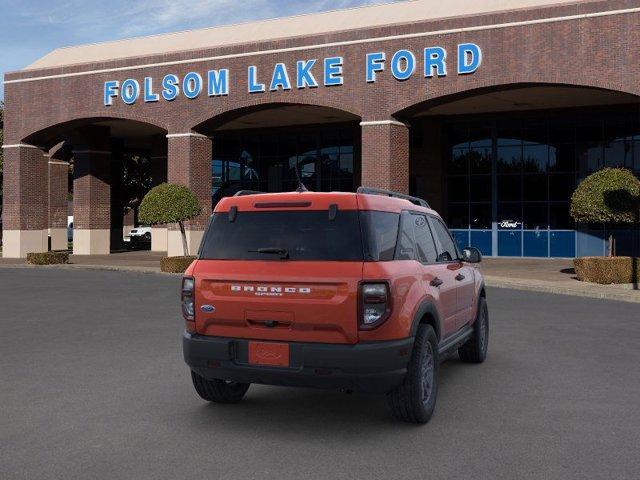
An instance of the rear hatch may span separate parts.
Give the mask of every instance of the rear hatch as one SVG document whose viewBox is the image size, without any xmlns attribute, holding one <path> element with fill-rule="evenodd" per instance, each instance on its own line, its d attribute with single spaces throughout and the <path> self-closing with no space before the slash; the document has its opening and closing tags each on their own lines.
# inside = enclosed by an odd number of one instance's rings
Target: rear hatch
<svg viewBox="0 0 640 480">
<path fill-rule="evenodd" d="M 194 273 L 196 280 L 196 328 L 199 334 L 226 337 L 299 342 L 356 343 L 358 335 L 358 284 L 362 278 L 363 252 L 358 212 L 316 202 L 261 202 L 255 200 L 246 211 L 248 197 L 241 200 L 225 199 L 227 209 L 215 213 L 205 236 Z M 234 201 L 240 205 L 228 205 Z"/>
</svg>

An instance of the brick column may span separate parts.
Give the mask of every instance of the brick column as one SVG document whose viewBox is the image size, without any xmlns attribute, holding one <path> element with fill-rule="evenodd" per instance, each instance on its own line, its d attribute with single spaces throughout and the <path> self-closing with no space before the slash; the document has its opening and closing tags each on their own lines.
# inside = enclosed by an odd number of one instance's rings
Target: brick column
<svg viewBox="0 0 640 480">
<path fill-rule="evenodd" d="M 78 132 L 78 138 L 74 143 L 76 147 L 73 152 L 74 160 L 74 197 L 73 201 L 74 223 L 73 253 L 79 255 L 110 254 L 111 194 L 110 188 L 111 178 L 111 152 L 109 144 L 109 129 L 93 127 Z"/>
<path fill-rule="evenodd" d="M 168 182 L 187 186 L 194 192 L 202 208 L 202 214 L 186 224 L 188 246 L 190 255 L 196 254 L 211 212 L 212 207 L 211 192 L 211 170 L 212 142 L 210 138 L 193 132 L 171 134 L 167 135 L 168 143 Z M 175 256 L 184 255 L 182 245 L 181 235 L 177 225 L 170 225 L 168 232 L 168 256 Z"/>
<path fill-rule="evenodd" d="M 445 153 L 444 149 L 445 143 L 441 120 L 426 118 L 421 121 L 411 125 L 411 132 L 417 139 L 411 147 L 410 156 L 410 183 L 413 187 L 411 193 L 426 200 L 433 209 L 444 215 L 446 203 L 444 197 L 444 178 L 443 173 Z"/>
<path fill-rule="evenodd" d="M 154 187 L 163 183 L 167 182 L 167 138 L 163 135 L 157 135 L 152 138 L 151 158 L 152 186 Z M 167 240 L 168 232 L 166 225 L 152 226 L 152 237 L 151 250 L 155 252 L 166 252 L 168 248 Z"/>
<path fill-rule="evenodd" d="M 120 250 L 124 248 L 123 232 L 124 222 L 124 207 L 122 199 L 124 166 L 123 163 L 123 141 L 118 141 L 114 140 L 110 143 L 111 148 L 110 171 L 110 203 L 111 207 L 110 222 L 110 250 Z"/>
<path fill-rule="evenodd" d="M 362 186 L 386 189 L 409 194 L 409 129 L 407 125 L 394 120 L 386 120 L 382 121 L 361 121 L 362 137 L 361 155 L 362 163 Z"/>
<path fill-rule="evenodd" d="M 62 151 L 61 153 L 63 143 L 51 149 L 49 153 L 48 172 L 48 182 L 49 216 L 48 225 L 51 242 L 50 246 L 51 250 L 68 250 L 67 219 L 67 204 L 69 163 L 63 160 Z"/>
<path fill-rule="evenodd" d="M 29 252 L 46 252 L 48 248 L 47 230 L 48 216 L 48 187 L 48 153 L 35 146 L 24 144 L 3 146 L 4 159 L 3 186 L 3 238 L 2 257 L 7 258 L 24 258 Z"/>
</svg>

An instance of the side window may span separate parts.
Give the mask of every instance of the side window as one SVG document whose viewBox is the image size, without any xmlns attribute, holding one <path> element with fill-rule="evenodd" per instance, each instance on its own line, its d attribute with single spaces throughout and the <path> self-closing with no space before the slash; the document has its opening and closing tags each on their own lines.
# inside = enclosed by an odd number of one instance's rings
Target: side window
<svg viewBox="0 0 640 480">
<path fill-rule="evenodd" d="M 433 237 L 427 219 L 424 215 L 412 215 L 413 219 L 413 224 L 415 235 L 415 240 L 417 251 L 417 259 L 424 263 L 435 263 L 437 260 L 437 252 Z"/>
<path fill-rule="evenodd" d="M 457 250 L 453 239 L 444 225 L 439 219 L 430 216 L 429 221 L 435 238 L 436 238 L 438 245 L 438 249 L 437 262 L 449 262 L 458 258 Z"/>
<path fill-rule="evenodd" d="M 412 260 L 416 259 L 413 220 L 414 215 L 404 211 L 401 215 L 401 222 L 395 257 L 396 260 Z"/>
<path fill-rule="evenodd" d="M 362 232 L 365 243 L 365 252 L 368 260 L 379 261 L 388 261 L 393 260 L 396 249 L 398 235 L 399 215 L 395 213 L 372 211 L 361 211 L 360 216 Z"/>
</svg>

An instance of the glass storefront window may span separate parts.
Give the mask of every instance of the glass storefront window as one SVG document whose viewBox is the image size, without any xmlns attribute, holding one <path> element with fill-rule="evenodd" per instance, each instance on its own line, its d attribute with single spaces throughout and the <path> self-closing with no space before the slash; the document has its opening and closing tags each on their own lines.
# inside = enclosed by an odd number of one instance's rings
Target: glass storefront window
<svg viewBox="0 0 640 480">
<path fill-rule="evenodd" d="M 491 175 L 470 175 L 470 202 L 492 202 L 492 179 Z"/>
<path fill-rule="evenodd" d="M 497 221 L 498 229 L 515 230 L 521 229 L 522 221 L 522 202 L 504 202 L 502 203 L 498 203 L 498 217 Z"/>
<path fill-rule="evenodd" d="M 548 219 L 548 203 L 544 202 L 545 203 L 526 203 L 523 207 L 523 229 L 546 230 L 548 227 L 549 222 Z"/>
<path fill-rule="evenodd" d="M 560 144 L 551 145 L 549 151 L 549 171 L 554 172 L 574 172 L 576 169 L 576 155 L 575 144 L 571 143 L 558 143 Z"/>
<path fill-rule="evenodd" d="M 523 175 L 523 199 L 526 201 L 548 201 L 548 176 L 543 174 Z"/>
<path fill-rule="evenodd" d="M 568 202 L 552 202 L 549 209 L 550 213 L 550 229 L 572 229 L 576 227 L 570 215 L 570 206 Z"/>
<path fill-rule="evenodd" d="M 224 196 L 232 195 L 239 190 L 246 189 L 265 191 L 290 191 L 297 188 L 296 167 L 307 188 L 318 191 L 342 190 L 351 192 L 356 185 L 354 162 L 356 147 L 359 143 L 359 130 L 357 124 L 342 124 L 316 128 L 307 127 L 265 130 L 253 130 L 222 132 L 216 135 L 213 144 L 214 159 L 212 163 L 212 200 L 214 204 Z"/>
<path fill-rule="evenodd" d="M 584 177 L 602 168 L 603 166 L 603 147 L 602 143 L 588 142 L 590 143 L 582 143 L 576 144 L 577 156 L 580 174 L 580 175 Z"/>
<path fill-rule="evenodd" d="M 466 229 L 469 228 L 469 205 L 466 203 L 462 204 L 450 204 L 448 211 L 448 223 L 450 228 L 462 228 Z"/>
<path fill-rule="evenodd" d="M 445 137 L 449 139 L 445 184 L 448 220 L 457 237 L 494 255 L 537 256 L 572 256 L 581 251 L 581 237 L 575 233 L 576 226 L 570 215 L 570 198 L 580 180 L 605 166 L 630 168 L 640 176 L 640 106 L 617 105 L 609 107 L 595 107 L 549 111 L 509 112 L 478 116 L 457 116 L 445 121 Z"/>
<path fill-rule="evenodd" d="M 625 167 L 632 168 L 633 161 L 632 142 L 625 140 L 616 140 L 618 141 L 613 141 L 605 145 L 604 150 L 604 164 L 608 167 Z"/>
<path fill-rule="evenodd" d="M 545 143 L 540 145 L 524 145 L 523 150 L 523 168 L 524 172 L 535 173 L 545 173 L 547 170 L 549 151 L 549 147 Z"/>
<path fill-rule="evenodd" d="M 497 151 L 497 167 L 498 173 L 520 173 L 522 169 L 522 144 L 518 145 L 512 145 L 498 146 Z"/>
<path fill-rule="evenodd" d="M 549 199 L 552 201 L 568 201 L 575 189 L 576 183 L 574 174 L 556 174 L 549 176 Z"/>
<path fill-rule="evenodd" d="M 447 183 L 447 194 L 450 202 L 467 202 L 469 199 L 469 177 L 465 176 L 449 176 Z"/>
<path fill-rule="evenodd" d="M 519 201 L 522 197 L 522 183 L 521 185 L 522 177 L 519 175 L 498 175 L 497 181 L 498 197 L 498 201 Z"/>
<path fill-rule="evenodd" d="M 448 169 L 448 173 L 453 174 L 464 174 L 468 173 L 468 166 L 469 148 L 454 148 L 452 154 L 452 158 Z"/>
<path fill-rule="evenodd" d="M 491 146 L 487 147 L 474 147 L 469 150 L 470 169 L 472 174 L 491 174 L 492 162 Z"/>
<path fill-rule="evenodd" d="M 492 219 L 492 207 L 491 203 L 471 203 L 470 206 L 470 229 L 491 229 Z"/>
</svg>

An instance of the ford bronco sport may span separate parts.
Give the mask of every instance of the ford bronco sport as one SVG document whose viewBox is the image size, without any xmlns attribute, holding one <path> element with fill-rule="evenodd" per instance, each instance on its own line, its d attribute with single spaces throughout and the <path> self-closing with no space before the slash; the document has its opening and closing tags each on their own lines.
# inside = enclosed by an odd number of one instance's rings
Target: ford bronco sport
<svg viewBox="0 0 640 480">
<path fill-rule="evenodd" d="M 302 192 L 271 194 L 241 192 L 218 202 L 201 245 L 197 260 L 189 267 L 182 281 L 182 309 L 186 324 L 183 340 L 184 357 L 191 370 L 194 388 L 204 400 L 225 403 L 240 402 L 252 383 L 275 385 L 303 386 L 386 393 L 391 410 L 399 420 L 423 424 L 431 418 L 436 402 L 438 364 L 456 350 L 464 362 L 480 363 L 486 358 L 488 337 L 488 312 L 482 276 L 473 265 L 481 260 L 479 251 L 471 247 L 460 251 L 439 215 L 420 199 L 391 192 L 360 187 L 357 193 L 326 193 Z"/>
</svg>

